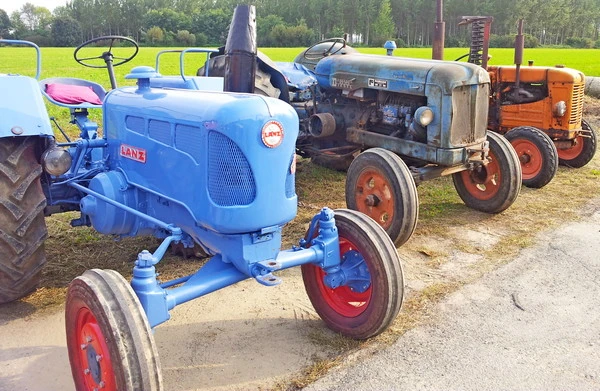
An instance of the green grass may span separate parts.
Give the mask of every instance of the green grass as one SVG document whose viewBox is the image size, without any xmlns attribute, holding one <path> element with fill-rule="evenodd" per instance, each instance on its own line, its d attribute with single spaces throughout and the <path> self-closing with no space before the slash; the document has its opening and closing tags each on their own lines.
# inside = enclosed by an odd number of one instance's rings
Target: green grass
<svg viewBox="0 0 600 391">
<path fill-rule="evenodd" d="M 553 66 L 560 64 L 582 71 L 587 75 L 600 76 L 600 49 L 557 49 L 538 48 L 525 50 L 524 61 L 533 60 L 535 65 L 544 66 Z M 73 59 L 73 48 L 42 48 L 42 65 L 41 78 L 56 77 L 75 77 L 95 81 L 109 89 L 110 85 L 106 70 L 102 69 L 87 68 L 80 65 Z M 35 72 L 35 51 L 30 48 L 0 47 L 0 73 L 15 73 L 33 76 Z M 125 76 L 135 66 L 144 65 L 155 66 L 156 54 L 166 48 L 140 48 L 140 52 L 131 62 L 115 68 L 117 83 L 121 86 L 135 84 L 130 80 L 125 80 Z M 291 62 L 304 48 L 259 48 L 274 61 Z M 179 74 L 179 54 L 166 54 L 161 57 L 160 72 L 166 74 Z M 491 65 L 508 65 L 513 63 L 514 51 L 510 49 L 493 49 L 489 50 L 492 56 Z M 400 48 L 395 51 L 396 56 L 420 58 L 431 58 L 431 48 Z M 203 63 L 205 58 L 204 54 L 192 53 L 185 56 L 186 74 L 194 74 Z M 466 48 L 446 48 L 445 53 L 445 60 L 454 60 L 467 52 Z M 377 54 L 385 54 L 384 48 L 359 48 L 360 53 Z M 102 48 L 97 48 L 97 55 L 102 54 Z"/>
</svg>

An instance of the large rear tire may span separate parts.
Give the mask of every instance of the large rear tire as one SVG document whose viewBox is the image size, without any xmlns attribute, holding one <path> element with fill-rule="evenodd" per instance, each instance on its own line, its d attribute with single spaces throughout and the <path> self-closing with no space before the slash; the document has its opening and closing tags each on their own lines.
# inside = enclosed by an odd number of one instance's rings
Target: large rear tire
<svg viewBox="0 0 600 391">
<path fill-rule="evenodd" d="M 369 216 L 384 228 L 396 246 L 400 246 L 410 238 L 415 230 L 418 218 L 419 206 L 418 194 L 414 180 L 408 168 L 401 158 L 389 151 L 381 148 L 371 148 L 357 156 L 348 169 L 345 190 L 347 207 L 359 211 Z"/>
<path fill-rule="evenodd" d="M 39 139 L 35 137 L 8 137 L 0 139 L 0 255 L 0 304 L 16 300 L 26 295 L 35 289 L 39 282 L 42 268 L 46 262 L 44 244 L 47 234 L 43 211 L 46 205 L 46 199 L 43 193 L 40 182 L 41 167 L 36 156 L 36 151 Z"/>
<path fill-rule="evenodd" d="M 65 315 L 68 353 L 76 389 L 80 391 L 105 390 L 135 391 L 139 390 L 152 391 L 162 390 L 162 378 L 157 350 L 148 321 L 139 301 L 132 288 L 122 276 L 113 270 L 103 270 L 93 269 L 74 279 L 68 288 Z"/>
<path fill-rule="evenodd" d="M 487 137 L 489 144 L 489 163 L 485 166 L 480 166 L 472 170 L 468 170 L 453 174 L 454 185 L 460 197 L 468 207 L 487 213 L 500 213 L 513 204 L 519 194 L 522 180 L 521 164 L 514 149 L 507 139 L 492 131 L 487 131 Z"/>
<path fill-rule="evenodd" d="M 595 131 L 586 120 L 582 120 L 582 129 L 585 130 L 591 131 L 589 137 L 578 136 L 575 141 L 575 145 L 568 149 L 558 149 L 559 164 L 567 167 L 578 168 L 585 166 L 595 155 L 597 147 L 597 136 Z"/>
<path fill-rule="evenodd" d="M 513 128 L 504 135 L 508 139 L 518 155 L 521 164 L 522 172 L 522 184 L 531 188 L 542 188 L 552 180 L 558 169 L 558 154 L 555 146 L 551 138 L 540 130 L 534 127 L 524 126 Z"/>
<path fill-rule="evenodd" d="M 321 268 L 313 264 L 302 265 L 301 269 L 306 291 L 315 310 L 329 328 L 346 336 L 357 339 L 366 339 L 381 333 L 393 322 L 402 305 L 404 290 L 403 274 L 401 262 L 393 243 L 381 227 L 369 217 L 352 210 L 339 209 L 334 212 L 340 243 L 340 255 L 342 259 L 342 270 L 346 267 L 353 280 L 334 289 L 327 286 L 324 281 L 326 274 Z"/>
</svg>

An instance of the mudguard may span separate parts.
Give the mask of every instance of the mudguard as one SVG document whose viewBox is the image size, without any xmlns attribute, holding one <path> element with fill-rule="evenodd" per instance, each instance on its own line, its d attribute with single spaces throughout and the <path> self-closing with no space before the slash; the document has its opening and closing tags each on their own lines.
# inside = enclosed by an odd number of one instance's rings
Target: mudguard
<svg viewBox="0 0 600 391">
<path fill-rule="evenodd" d="M 47 110 L 37 81 L 33 78 L 19 75 L 0 75 L 0 123 L 0 137 L 27 136 L 53 136 L 53 133 Z"/>
</svg>

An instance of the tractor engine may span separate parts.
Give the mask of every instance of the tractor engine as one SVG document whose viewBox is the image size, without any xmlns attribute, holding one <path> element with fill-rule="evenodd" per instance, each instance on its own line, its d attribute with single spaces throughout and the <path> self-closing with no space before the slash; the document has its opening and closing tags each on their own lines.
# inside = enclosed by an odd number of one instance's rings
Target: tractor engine
<svg viewBox="0 0 600 391">
<path fill-rule="evenodd" d="M 355 93 L 350 97 L 342 91 L 335 91 L 331 93 L 323 92 L 321 105 L 318 106 L 319 112 L 311 116 L 308 121 L 304 121 L 300 135 L 318 137 L 325 137 L 344 132 L 347 125 L 390 136 L 425 143 L 427 138 L 426 127 L 433 114 L 431 110 L 426 108 L 426 99 L 403 94 L 391 93 L 369 89 L 365 89 Z"/>
<path fill-rule="evenodd" d="M 318 89 L 313 86 L 314 98 L 307 102 L 292 102 L 299 114 L 301 126 L 299 149 L 307 155 L 323 150 L 353 145 L 369 145 L 367 138 L 372 133 L 408 141 L 396 153 L 425 160 L 445 165 L 461 164 L 465 156 L 453 152 L 460 148 L 482 145 L 486 140 L 487 102 L 489 95 L 489 75 L 474 64 L 357 54 L 327 56 L 318 62 L 314 72 Z M 433 151 L 433 148 L 448 149 L 448 155 Z"/>
</svg>

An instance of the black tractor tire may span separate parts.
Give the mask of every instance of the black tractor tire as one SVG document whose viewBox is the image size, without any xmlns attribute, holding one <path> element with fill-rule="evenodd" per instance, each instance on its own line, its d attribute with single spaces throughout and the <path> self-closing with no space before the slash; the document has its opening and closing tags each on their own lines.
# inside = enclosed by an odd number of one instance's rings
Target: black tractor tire
<svg viewBox="0 0 600 391">
<path fill-rule="evenodd" d="M 561 165 L 573 168 L 580 168 L 586 165 L 595 155 L 597 147 L 597 134 L 591 126 L 586 120 L 582 120 L 582 129 L 591 131 L 590 137 L 583 137 L 581 136 L 577 137 L 577 145 L 576 145 L 569 149 L 558 149 L 559 163 Z"/>
<path fill-rule="evenodd" d="M 546 134 L 535 127 L 523 126 L 512 129 L 504 135 L 511 143 L 518 155 L 521 163 L 523 180 L 522 181 L 523 185 L 532 188 L 542 188 L 553 179 L 558 169 L 558 154 L 555 146 L 551 138 Z"/>
<path fill-rule="evenodd" d="M 492 131 L 487 131 L 487 137 L 489 144 L 490 161 L 486 167 L 479 167 L 473 170 L 467 170 L 453 174 L 453 182 L 459 196 L 468 207 L 483 212 L 493 214 L 502 212 L 512 205 L 520 193 L 522 178 L 521 165 L 515 150 L 507 139 Z"/>
<path fill-rule="evenodd" d="M 405 243 L 414 233 L 418 221 L 419 203 L 417 189 L 412 175 L 409 169 L 400 157 L 389 151 L 381 148 L 371 148 L 362 153 L 355 158 L 348 170 L 345 189 L 346 203 L 349 209 L 360 211 L 370 217 L 383 227 L 397 247 Z"/>
<path fill-rule="evenodd" d="M 9 302 L 22 298 L 36 288 L 39 282 L 42 268 L 46 262 L 44 247 L 44 241 L 48 235 L 44 219 L 44 209 L 46 205 L 46 200 L 40 184 L 41 167 L 36 156 L 37 146 L 40 140 L 36 137 L 9 137 L 0 139 L 0 304 Z"/>
</svg>

